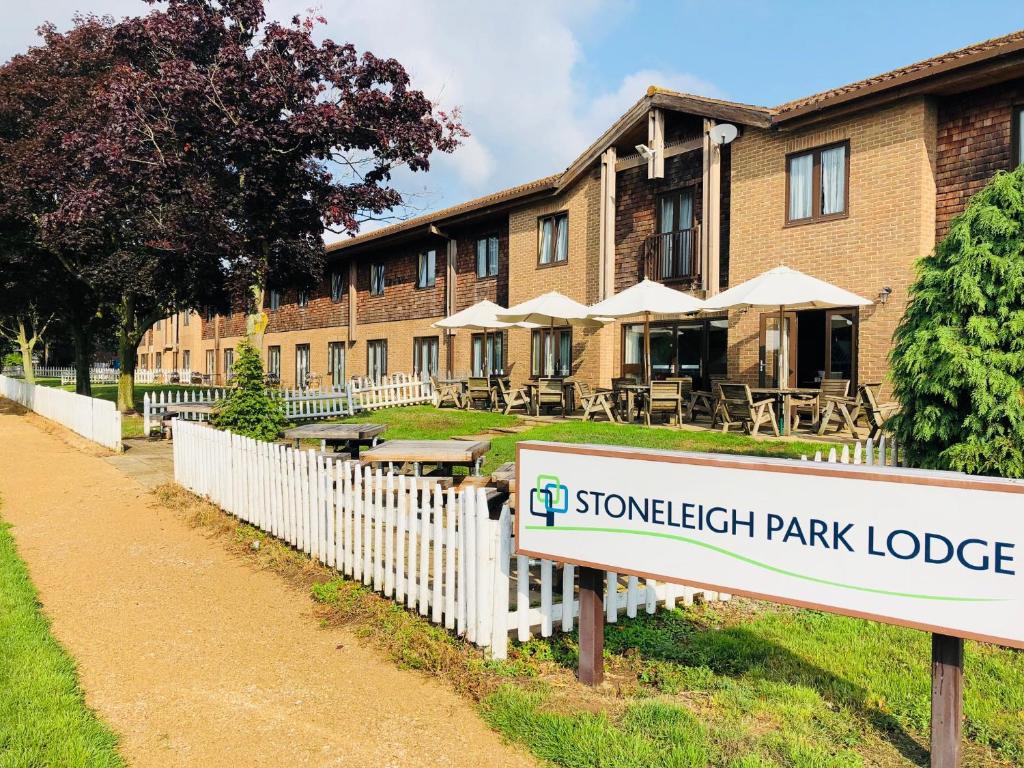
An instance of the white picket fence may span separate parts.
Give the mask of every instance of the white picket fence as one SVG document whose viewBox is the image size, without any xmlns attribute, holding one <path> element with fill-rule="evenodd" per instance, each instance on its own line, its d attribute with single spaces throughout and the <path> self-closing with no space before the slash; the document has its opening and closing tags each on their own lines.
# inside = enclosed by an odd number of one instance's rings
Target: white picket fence
<svg viewBox="0 0 1024 768">
<path fill-rule="evenodd" d="M 51 387 L 28 384 L 22 380 L 0 375 L 0 395 L 16 402 L 44 417 L 59 423 L 89 440 L 116 451 L 122 451 L 121 432 L 121 415 L 113 402 L 87 397 Z"/>
<path fill-rule="evenodd" d="M 354 414 L 360 411 L 400 406 L 433 401 L 433 392 L 429 379 L 399 373 L 377 381 L 361 378 L 350 379 L 345 385 L 323 389 L 301 389 L 273 390 L 274 394 L 283 400 L 286 419 L 293 421 L 335 418 Z M 143 434 L 148 435 L 160 422 L 167 405 L 193 402 L 210 403 L 222 399 L 229 392 L 225 387 L 199 390 L 172 389 L 143 394 Z"/>
<path fill-rule="evenodd" d="M 888 467 L 907 466 L 906 457 L 895 439 L 883 433 L 876 444 L 872 437 L 864 441 L 858 441 L 851 446 L 847 444 L 842 445 L 838 451 L 836 447 L 831 447 L 825 456 L 821 450 L 816 451 L 812 461 L 818 462 L 863 464 L 870 466 Z M 806 454 L 802 460 L 808 460 Z"/>
<path fill-rule="evenodd" d="M 510 630 L 523 642 L 536 633 L 546 637 L 557 631 L 570 631 L 579 612 L 576 571 L 572 565 L 514 555 L 510 509 L 504 505 L 497 519 L 491 519 L 484 488 L 443 491 L 432 479 L 374 472 L 356 462 L 332 462 L 312 451 L 301 451 L 279 444 L 260 442 L 186 421 L 176 427 L 173 449 L 176 482 L 246 522 L 290 544 L 347 577 L 354 579 L 490 651 L 494 658 L 506 658 Z M 620 614 L 654 613 L 659 603 L 667 607 L 692 602 L 695 592 L 703 592 L 706 600 L 726 599 L 730 596 L 608 572 L 605 581 L 606 622 L 616 622 Z"/>
<path fill-rule="evenodd" d="M 428 376 L 424 375 L 419 376 L 400 373 L 378 379 L 354 378 L 346 383 L 350 414 L 360 411 L 415 404 L 433 402 L 434 392 Z"/>
</svg>

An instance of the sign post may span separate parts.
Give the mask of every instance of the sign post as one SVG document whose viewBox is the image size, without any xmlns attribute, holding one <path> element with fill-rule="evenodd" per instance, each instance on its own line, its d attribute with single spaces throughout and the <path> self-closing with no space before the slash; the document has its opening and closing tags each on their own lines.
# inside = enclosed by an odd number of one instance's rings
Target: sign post
<svg viewBox="0 0 1024 768">
<path fill-rule="evenodd" d="M 954 768 L 959 764 L 962 711 L 963 638 L 1024 649 L 1024 514 L 1024 481 L 909 469 L 523 441 L 517 447 L 516 551 L 519 555 L 571 563 L 580 566 L 580 681 L 591 685 L 601 681 L 603 644 L 602 571 L 609 571 L 900 625 L 932 633 L 932 766 Z"/>
<path fill-rule="evenodd" d="M 960 764 L 962 714 L 962 695 L 964 642 L 962 638 L 935 633 L 932 637 L 931 692 L 931 768 L 957 768 Z"/>
<path fill-rule="evenodd" d="M 579 653 L 578 676 L 580 682 L 590 686 L 598 685 L 603 681 L 604 671 L 603 657 L 604 629 L 603 589 L 604 573 L 594 568 L 582 567 L 579 573 L 579 596 L 580 604 L 579 627 Z"/>
</svg>

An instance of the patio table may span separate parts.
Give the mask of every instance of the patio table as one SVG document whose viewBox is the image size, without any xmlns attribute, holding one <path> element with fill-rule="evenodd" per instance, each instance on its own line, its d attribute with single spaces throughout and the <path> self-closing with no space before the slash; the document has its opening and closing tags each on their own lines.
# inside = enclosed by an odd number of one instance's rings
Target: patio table
<svg viewBox="0 0 1024 768">
<path fill-rule="evenodd" d="M 791 434 L 791 412 L 793 398 L 803 395 L 808 396 L 813 396 L 818 394 L 820 390 L 813 388 L 787 387 L 759 387 L 750 389 L 752 394 L 768 395 L 775 398 L 781 405 L 779 416 L 782 422 L 781 427 L 782 434 L 787 436 Z"/>
<path fill-rule="evenodd" d="M 374 465 L 378 464 L 413 463 L 414 473 L 419 476 L 421 465 L 428 464 L 440 467 L 455 466 L 467 466 L 473 475 L 479 475 L 483 456 L 491 449 L 491 441 L 453 440 L 392 440 L 365 451 L 360 459 L 366 464 Z"/>
<path fill-rule="evenodd" d="M 370 423 L 311 423 L 285 430 L 284 437 L 295 441 L 295 447 L 299 448 L 301 439 L 319 439 L 321 444 L 321 451 L 326 451 L 329 444 L 336 449 L 343 445 L 355 460 L 359 458 L 359 452 L 362 445 L 376 446 L 380 435 L 385 431 L 387 425 Z"/>
<path fill-rule="evenodd" d="M 626 412 L 624 421 L 629 422 L 633 422 L 633 414 L 636 412 L 637 400 L 641 400 L 649 394 L 650 388 L 648 384 L 620 384 L 615 389 L 626 393 Z M 622 418 L 622 413 L 619 417 Z"/>
<path fill-rule="evenodd" d="M 164 406 L 165 413 L 170 414 L 175 414 L 183 416 L 208 416 L 212 414 L 214 410 L 214 403 L 207 403 L 194 402 L 192 403 L 175 403 Z"/>
</svg>

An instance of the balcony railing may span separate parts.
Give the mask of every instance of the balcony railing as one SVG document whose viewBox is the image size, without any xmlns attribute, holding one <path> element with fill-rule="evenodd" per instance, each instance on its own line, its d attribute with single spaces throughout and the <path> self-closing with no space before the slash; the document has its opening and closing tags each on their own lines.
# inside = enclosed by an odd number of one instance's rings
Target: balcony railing
<svg viewBox="0 0 1024 768">
<path fill-rule="evenodd" d="M 641 277 L 665 283 L 672 282 L 686 282 L 697 284 L 700 280 L 699 231 L 699 225 L 693 228 L 674 232 L 654 234 L 646 237 Z"/>
</svg>

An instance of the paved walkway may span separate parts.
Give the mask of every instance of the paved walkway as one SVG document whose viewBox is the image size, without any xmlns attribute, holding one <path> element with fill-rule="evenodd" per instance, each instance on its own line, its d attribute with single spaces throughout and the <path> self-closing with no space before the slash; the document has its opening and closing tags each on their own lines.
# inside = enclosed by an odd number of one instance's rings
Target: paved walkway
<svg viewBox="0 0 1024 768">
<path fill-rule="evenodd" d="M 145 488 L 152 489 L 169 482 L 173 482 L 174 476 L 172 445 L 171 440 L 151 440 L 143 438 L 124 440 L 124 452 L 105 457 L 105 461 L 135 480 Z"/>
<path fill-rule="evenodd" d="M 71 446 L 58 435 L 48 434 L 0 403 L 0 513 L 10 523 L 56 636 L 76 660 L 87 701 L 121 737 L 121 750 L 131 766 L 397 766 L 528 766 L 533 762 L 486 727 L 466 701 L 421 674 L 400 670 L 343 629 L 321 629 L 314 620 L 308 596 L 290 589 L 274 573 L 258 572 L 160 506 L 144 488 L 104 460 Z"/>
</svg>

